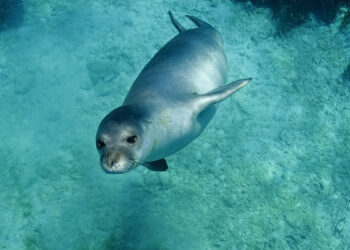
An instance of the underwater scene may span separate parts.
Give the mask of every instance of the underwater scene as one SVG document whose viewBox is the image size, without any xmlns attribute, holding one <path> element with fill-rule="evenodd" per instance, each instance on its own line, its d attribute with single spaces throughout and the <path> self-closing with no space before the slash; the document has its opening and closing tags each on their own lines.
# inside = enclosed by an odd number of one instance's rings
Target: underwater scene
<svg viewBox="0 0 350 250">
<path fill-rule="evenodd" d="M 350 2 L 346 0 L 177 0 L 0 0 L 0 250 L 75 249 L 211 250 L 272 249 L 350 249 Z M 157 171 L 145 163 L 123 174 L 109 174 L 104 171 L 96 145 L 96 134 L 102 119 L 114 109 L 122 105 L 133 83 L 146 64 L 167 42 L 184 31 L 197 28 L 200 19 L 208 23 L 220 32 L 228 63 L 226 84 L 242 79 L 253 78 L 246 86 L 220 102 L 215 115 L 204 131 L 187 146 L 166 158 L 167 170 Z M 198 67 L 200 60 L 193 65 L 199 73 L 208 73 L 211 69 Z M 159 139 L 166 142 L 170 137 L 170 131 Z M 159 74 L 167 80 L 168 70 Z M 217 95 L 221 88 L 206 95 Z M 137 137 L 127 138 L 128 142 L 135 142 Z M 172 105 L 176 114 L 177 98 Z M 212 64 L 219 70 L 224 70 L 219 64 Z M 97 147 L 102 148 L 104 143 L 97 141 Z M 170 123 L 163 116 L 161 123 Z M 175 19 L 169 19 L 169 9 Z M 186 14 L 198 18 L 191 20 Z"/>
</svg>

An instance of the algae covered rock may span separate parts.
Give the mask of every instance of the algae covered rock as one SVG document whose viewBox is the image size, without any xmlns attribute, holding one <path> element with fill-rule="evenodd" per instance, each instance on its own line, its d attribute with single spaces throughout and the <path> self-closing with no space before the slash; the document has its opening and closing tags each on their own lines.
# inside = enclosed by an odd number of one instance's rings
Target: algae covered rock
<svg viewBox="0 0 350 250">
<path fill-rule="evenodd" d="M 301 0 L 236 0 L 238 1 L 245 2 L 250 1 L 255 7 L 265 7 L 270 8 L 277 22 L 278 28 L 281 34 L 289 31 L 295 27 L 304 23 L 308 19 L 310 14 L 313 14 L 316 18 L 318 20 L 327 24 L 333 23 L 337 13 L 341 7 L 350 7 L 350 2 L 346 0 L 307 0 L 309 1 Z"/>
<path fill-rule="evenodd" d="M 343 76 L 344 80 L 349 81 L 350 81 L 350 62 L 347 67 L 344 71 Z"/>
<path fill-rule="evenodd" d="M 23 4 L 22 0 L 1 0 L 0 3 L 0 31 L 8 29 L 21 27 L 23 22 L 24 10 Z"/>
</svg>

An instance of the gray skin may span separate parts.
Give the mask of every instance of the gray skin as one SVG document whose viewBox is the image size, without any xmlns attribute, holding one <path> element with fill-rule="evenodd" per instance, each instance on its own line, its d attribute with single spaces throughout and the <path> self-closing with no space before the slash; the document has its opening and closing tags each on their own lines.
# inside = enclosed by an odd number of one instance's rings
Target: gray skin
<svg viewBox="0 0 350 250">
<path fill-rule="evenodd" d="M 168 169 L 164 158 L 178 151 L 183 148 L 200 135 L 213 117 L 217 109 L 218 103 L 226 98 L 248 83 L 251 79 L 244 79 L 225 85 L 227 77 L 227 62 L 223 47 L 222 38 L 217 30 L 205 22 L 192 16 L 188 16 L 198 27 L 193 29 L 185 30 L 174 18 L 169 11 L 171 21 L 180 33 L 162 47 L 144 68 L 136 79 L 122 105 L 108 114 L 102 121 L 97 131 L 96 142 L 102 168 L 108 173 L 124 173 L 142 164 L 151 170 L 162 171 Z"/>
</svg>

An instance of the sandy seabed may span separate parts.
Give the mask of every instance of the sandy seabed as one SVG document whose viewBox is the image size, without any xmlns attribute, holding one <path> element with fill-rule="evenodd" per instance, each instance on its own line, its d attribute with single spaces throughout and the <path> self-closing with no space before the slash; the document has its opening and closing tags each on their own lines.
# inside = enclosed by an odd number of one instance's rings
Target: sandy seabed
<svg viewBox="0 0 350 250">
<path fill-rule="evenodd" d="M 350 59 L 350 27 L 340 32 L 341 15 L 328 27 L 311 18 L 305 24 L 280 37 L 278 33 L 270 10 L 226 0 L 218 1 L 142 1 L 82 0 L 70 1 L 48 0 L 24 0 L 24 23 L 22 28 L 0 32 L 0 166 L 0 249 L 231 249 L 350 249 L 350 82 L 342 76 Z M 219 30 L 223 36 L 229 64 L 229 79 L 254 78 L 249 85 L 221 104 L 215 118 L 202 135 L 185 149 L 168 158 L 169 170 L 163 173 L 149 171 L 142 166 L 125 175 L 107 175 L 101 170 L 95 146 L 95 133 L 100 120 L 111 110 L 120 105 L 137 75 L 150 58 L 177 33 L 166 14 L 170 8 L 184 27 L 194 27 L 184 14 L 190 14 L 207 21 Z"/>
</svg>

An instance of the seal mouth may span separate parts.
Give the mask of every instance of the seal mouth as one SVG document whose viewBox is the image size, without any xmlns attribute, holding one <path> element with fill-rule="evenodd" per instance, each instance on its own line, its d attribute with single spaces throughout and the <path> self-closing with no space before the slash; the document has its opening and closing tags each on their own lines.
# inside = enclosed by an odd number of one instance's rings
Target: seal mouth
<svg viewBox="0 0 350 250">
<path fill-rule="evenodd" d="M 100 159 L 100 163 L 102 168 L 105 172 L 105 173 L 112 174 L 122 174 L 127 172 L 131 170 L 137 166 L 137 162 L 127 157 L 123 154 L 118 154 L 117 153 L 118 157 L 116 157 L 116 154 L 106 154 L 108 155 L 103 154 Z"/>
</svg>

